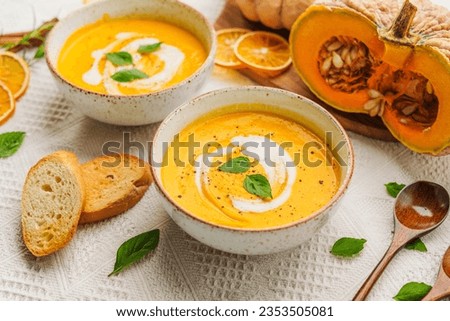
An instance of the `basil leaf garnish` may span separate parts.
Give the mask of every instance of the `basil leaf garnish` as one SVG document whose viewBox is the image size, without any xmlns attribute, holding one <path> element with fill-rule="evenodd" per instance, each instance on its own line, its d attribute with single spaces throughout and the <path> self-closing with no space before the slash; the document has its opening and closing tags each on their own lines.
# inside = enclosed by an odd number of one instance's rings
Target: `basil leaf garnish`
<svg viewBox="0 0 450 321">
<path fill-rule="evenodd" d="M 110 53 L 107 53 L 106 55 L 106 59 L 110 61 L 112 63 L 117 66 L 129 65 L 133 63 L 133 60 L 131 54 L 127 52 L 114 52 Z"/>
<path fill-rule="evenodd" d="M 243 173 L 249 170 L 251 166 L 249 158 L 242 156 L 231 159 L 222 165 L 217 169 L 220 171 L 230 173 Z"/>
<path fill-rule="evenodd" d="M 270 184 L 266 177 L 260 174 L 256 174 L 252 175 L 247 175 L 247 176 L 244 180 L 244 187 L 246 191 L 254 195 L 258 196 L 262 198 L 272 198 L 272 192 Z"/>
<path fill-rule="evenodd" d="M 146 45 L 142 45 L 138 48 L 138 52 L 141 53 L 149 53 L 153 52 L 157 50 L 161 47 L 162 42 L 158 42 L 158 43 Z"/>
<path fill-rule="evenodd" d="M 127 70 L 122 70 L 115 73 L 111 76 L 112 79 L 118 82 L 130 82 L 134 80 L 148 78 L 148 75 L 141 71 L 136 69 L 125 69 Z"/>
</svg>

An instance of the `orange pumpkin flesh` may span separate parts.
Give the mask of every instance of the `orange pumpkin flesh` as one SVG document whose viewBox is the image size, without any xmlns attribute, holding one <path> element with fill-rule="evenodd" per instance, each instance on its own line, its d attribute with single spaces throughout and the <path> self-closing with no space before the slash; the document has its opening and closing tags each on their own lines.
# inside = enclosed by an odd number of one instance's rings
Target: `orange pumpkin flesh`
<svg viewBox="0 0 450 321">
<path fill-rule="evenodd" d="M 379 40 L 375 24 L 368 19 L 354 12 L 345 9 L 337 8 L 332 11 L 323 6 L 312 6 L 296 21 L 291 31 L 290 40 L 292 58 L 296 69 L 304 81 L 317 96 L 335 108 L 348 112 L 353 112 L 358 113 L 363 112 L 362 107 L 367 100 L 367 93 L 364 91 L 359 91 L 352 93 L 343 92 L 330 86 L 322 75 L 318 63 L 320 61 L 319 56 L 325 41 L 328 41 L 337 36 L 354 38 L 356 29 L 358 34 L 356 38 L 365 44 L 373 54 L 379 58 L 383 56 L 384 50 L 384 46 L 383 42 Z M 333 26 L 321 28 L 318 26 Z"/>
<path fill-rule="evenodd" d="M 432 47 L 427 43 L 426 30 L 422 25 L 420 35 L 409 33 L 417 8 L 406 1 L 398 17 L 382 17 L 393 4 L 377 0 L 342 0 L 340 4 L 335 2 L 312 6 L 297 19 L 291 31 L 290 40 L 293 63 L 301 78 L 318 97 L 330 105 L 345 112 L 366 113 L 372 116 L 380 116 L 387 127 L 398 140 L 414 151 L 436 155 L 441 154 L 450 144 L 450 59 L 433 43 Z M 386 24 L 386 20 L 391 24 L 391 29 Z"/>
</svg>

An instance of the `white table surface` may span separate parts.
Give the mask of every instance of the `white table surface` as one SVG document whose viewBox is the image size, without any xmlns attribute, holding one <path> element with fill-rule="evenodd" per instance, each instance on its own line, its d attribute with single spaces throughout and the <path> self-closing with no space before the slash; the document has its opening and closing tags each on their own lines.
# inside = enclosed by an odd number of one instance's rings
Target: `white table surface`
<svg viewBox="0 0 450 321">
<path fill-rule="evenodd" d="M 43 60 L 31 66 L 31 82 L 27 94 L 18 102 L 16 113 L 12 119 L 0 128 L 0 133 L 16 130 L 25 131 L 27 135 L 24 146 L 12 157 L 0 161 L 0 300 L 349 300 L 389 246 L 393 228 L 392 211 L 394 200 L 386 194 L 384 184 L 391 181 L 410 183 L 420 179 L 435 181 L 450 190 L 449 157 L 434 158 L 415 154 L 397 143 L 386 143 L 351 134 L 356 156 L 356 168 L 350 187 L 337 214 L 311 241 L 291 251 L 274 255 L 254 257 L 227 254 L 204 245 L 188 236 L 172 222 L 157 201 L 155 189 L 151 188 L 140 203 L 124 215 L 99 223 L 81 227 L 69 245 L 55 254 L 42 258 L 35 258 L 27 250 L 22 241 L 20 225 L 20 202 L 22 185 L 28 169 L 43 156 L 58 149 L 73 150 L 83 162 L 102 153 L 100 148 L 107 140 L 120 140 L 124 131 L 131 133 L 133 139 L 144 143 L 151 139 L 156 126 L 144 126 L 137 128 L 105 125 L 87 118 L 67 103 L 58 91 Z M 450 244 L 450 219 L 439 228 L 423 238 L 428 248 L 428 253 L 404 250 L 395 257 L 370 294 L 368 300 L 391 300 L 401 286 L 410 281 L 434 283 L 442 255 Z M 0 0 L 0 32 L 4 33 L 31 29 L 42 21 L 63 15 L 81 5 L 80 0 L 61 1 L 55 0 Z M 156 252 L 115 277 L 107 277 L 114 264 L 116 250 L 121 243 L 133 236 L 155 228 L 160 228 L 162 233 L 159 247 Z M 366 247 L 360 256 L 350 260 L 342 260 L 329 254 L 330 247 L 339 237 L 349 236 L 367 239 Z M 213 75 L 201 92 L 229 86 L 240 86 L 254 83 L 234 71 L 215 68 Z M 186 0 L 185 2 L 200 10 L 213 22 L 218 17 L 225 0 Z M 449 0 L 433 1 L 450 7 Z"/>
</svg>

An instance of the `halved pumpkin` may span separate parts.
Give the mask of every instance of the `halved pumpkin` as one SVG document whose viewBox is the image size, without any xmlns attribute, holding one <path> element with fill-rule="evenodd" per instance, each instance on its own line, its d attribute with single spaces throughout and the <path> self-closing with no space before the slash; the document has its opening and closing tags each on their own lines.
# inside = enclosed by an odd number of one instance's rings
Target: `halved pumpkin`
<svg viewBox="0 0 450 321">
<path fill-rule="evenodd" d="M 419 0 L 420 10 L 416 16 L 417 8 L 407 0 L 402 7 L 399 1 L 363 0 L 349 0 L 333 1 L 329 0 L 308 8 L 295 22 L 290 35 L 291 54 L 295 68 L 304 81 L 319 98 L 335 108 L 351 113 L 366 113 L 372 116 L 380 116 L 387 127 L 398 140 L 414 151 L 441 156 L 450 145 L 450 13 L 444 8 L 432 4 L 427 0 Z"/>
</svg>

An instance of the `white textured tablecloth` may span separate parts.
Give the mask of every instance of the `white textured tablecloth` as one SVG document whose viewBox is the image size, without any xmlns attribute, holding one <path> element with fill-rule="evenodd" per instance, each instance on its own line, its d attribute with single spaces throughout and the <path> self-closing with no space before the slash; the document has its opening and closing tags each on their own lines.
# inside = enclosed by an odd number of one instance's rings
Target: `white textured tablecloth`
<svg viewBox="0 0 450 321">
<path fill-rule="evenodd" d="M 58 91 L 43 60 L 31 66 L 31 83 L 27 93 L 19 102 L 15 116 L 0 128 L 0 133 L 17 130 L 27 132 L 25 143 L 16 155 L 0 161 L 0 299 L 7 300 L 349 300 L 379 260 L 390 243 L 393 227 L 392 207 L 395 201 L 385 192 L 384 183 L 391 181 L 410 183 L 420 179 L 435 181 L 450 190 L 449 157 L 436 158 L 414 154 L 398 143 L 386 143 L 351 134 L 356 156 L 356 167 L 351 185 L 337 214 L 311 241 L 291 251 L 274 255 L 254 257 L 227 254 L 208 247 L 188 236 L 172 222 L 157 201 L 155 190 L 151 187 L 141 202 L 127 213 L 101 223 L 81 226 L 69 245 L 55 254 L 42 258 L 34 258 L 23 244 L 20 225 L 20 203 L 22 186 L 28 169 L 43 156 L 59 149 L 73 150 L 83 162 L 101 154 L 103 144 L 111 139 L 121 141 L 123 132 L 130 132 L 133 139 L 144 143 L 150 140 L 156 128 L 152 126 L 134 128 L 105 125 L 85 117 L 74 106 L 70 106 Z M 371 292 L 368 300 L 391 300 L 402 285 L 410 281 L 434 283 L 442 255 L 450 244 L 450 218 L 439 229 L 422 238 L 428 248 L 427 254 L 404 249 L 395 257 Z M 80 0 L 62 1 L 0 0 L 0 33 L 31 29 L 42 21 L 61 16 L 80 5 Z M 116 251 L 120 244 L 131 237 L 154 228 L 160 228 L 162 233 L 159 247 L 156 252 L 115 277 L 107 277 L 114 264 Z M 348 236 L 368 239 L 361 256 L 344 261 L 329 254 L 330 248 L 337 238 Z M 233 71 L 216 68 L 202 92 L 224 87 L 252 84 L 249 80 Z M 213 22 L 221 11 L 225 1 L 190 0 L 184 1 L 200 10 Z M 449 0 L 435 1 L 448 6 Z"/>
</svg>

